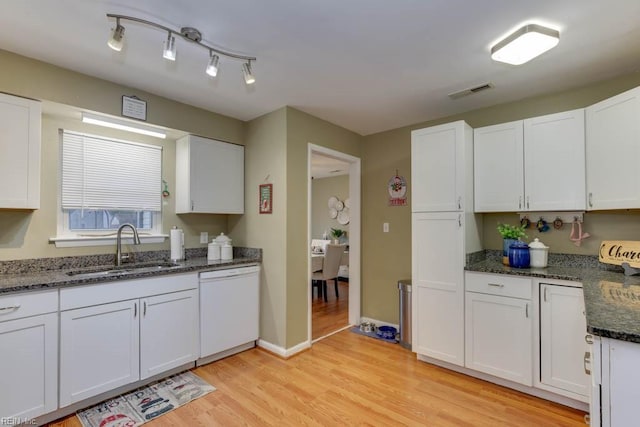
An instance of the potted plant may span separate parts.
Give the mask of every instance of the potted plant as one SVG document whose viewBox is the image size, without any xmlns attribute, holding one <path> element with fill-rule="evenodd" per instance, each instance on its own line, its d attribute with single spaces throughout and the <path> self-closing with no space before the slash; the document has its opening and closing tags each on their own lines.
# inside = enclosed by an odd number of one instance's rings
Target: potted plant
<svg viewBox="0 0 640 427">
<path fill-rule="evenodd" d="M 341 229 L 333 228 L 330 229 L 330 234 L 331 236 L 334 240 L 334 244 L 339 244 L 339 240 L 342 236 L 346 236 L 346 231 Z"/>
<path fill-rule="evenodd" d="M 519 239 L 523 237 L 527 237 L 524 224 L 517 226 L 506 224 L 498 223 L 497 229 L 503 239 L 503 264 L 509 265 L 508 252 L 509 254 L 509 246 Z"/>
</svg>

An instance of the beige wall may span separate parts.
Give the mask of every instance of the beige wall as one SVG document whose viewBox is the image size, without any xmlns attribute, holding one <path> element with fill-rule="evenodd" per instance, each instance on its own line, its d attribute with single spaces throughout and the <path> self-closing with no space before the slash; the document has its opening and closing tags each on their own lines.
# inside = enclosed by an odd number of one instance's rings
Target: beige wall
<svg viewBox="0 0 640 427">
<path fill-rule="evenodd" d="M 324 233 L 328 233 L 328 238 L 331 238 L 330 233 L 331 228 L 340 229 L 347 231 L 347 238 L 348 236 L 349 224 L 343 225 L 339 224 L 336 218 L 330 218 L 328 211 L 328 200 L 332 195 L 343 201 L 349 197 L 349 175 L 341 175 L 341 176 L 322 178 L 317 178 L 312 180 L 312 191 L 311 234 L 312 238 L 321 239 Z"/>
<path fill-rule="evenodd" d="M 307 202 L 308 173 L 307 169 L 308 143 L 313 144 L 339 151 L 360 158 L 362 136 L 292 108 L 287 108 L 287 220 L 287 343 L 287 348 L 307 340 L 308 326 L 307 322 L 308 306 L 308 279 Z"/>
<path fill-rule="evenodd" d="M 120 116 L 121 95 L 135 95 L 148 102 L 148 122 L 158 125 L 240 144 L 244 142 L 244 126 L 243 122 L 123 86 L 77 73 L 0 50 L 0 91 Z M 58 115 L 45 115 L 43 119 L 42 138 L 41 209 L 33 211 L 0 210 L 0 260 L 52 257 L 116 252 L 112 246 L 76 248 L 57 248 L 47 240 L 56 234 L 59 156 L 58 128 L 97 133 L 124 139 L 163 145 L 163 177 L 169 184 L 170 191 L 175 190 L 175 143 L 170 140 L 164 141 L 123 132 L 103 130 L 96 127 L 82 124 L 80 120 Z M 173 194 L 163 207 L 163 227 L 166 234 L 174 224 L 184 229 L 186 247 L 199 247 L 199 233 L 206 230 L 211 236 L 227 230 L 227 215 L 175 215 Z M 169 242 L 161 244 L 138 246 L 135 250 L 169 249 Z"/>
<path fill-rule="evenodd" d="M 362 310 L 363 316 L 394 323 L 398 322 L 398 304 L 389 302 L 397 299 L 396 281 L 411 276 L 411 216 L 409 207 L 400 208 L 387 206 L 385 181 L 397 170 L 408 179 L 410 189 L 410 130 L 463 119 L 472 127 L 478 127 L 584 107 L 616 94 L 640 85 L 640 72 L 585 87 L 476 110 L 461 114 L 421 123 L 365 137 L 362 150 L 363 166 L 363 303 Z M 599 241 L 603 239 L 619 239 L 640 240 L 640 215 L 636 212 L 610 211 L 585 213 L 585 229 L 593 236 L 578 247 L 568 240 L 570 226 L 565 225 L 563 229 L 540 234 L 536 231 L 529 231 L 529 238 L 538 237 L 551 247 L 552 252 L 596 255 Z M 488 249 L 501 249 L 500 238 L 495 228 L 498 222 L 517 223 L 520 219 L 514 214 L 484 214 L 483 246 Z M 382 233 L 382 222 L 390 222 L 390 233 Z"/>
<path fill-rule="evenodd" d="M 260 338 L 270 343 L 281 346 L 286 344 L 286 288 L 287 284 L 286 277 L 287 260 L 286 255 L 286 231 L 287 195 L 285 190 L 287 173 L 286 166 L 286 109 L 282 108 L 276 111 L 250 121 L 247 125 L 245 152 L 245 215 L 229 217 L 229 233 L 239 245 L 244 246 L 262 248 L 263 254 L 260 313 Z M 273 183 L 272 214 L 258 214 L 259 184 Z"/>
</svg>

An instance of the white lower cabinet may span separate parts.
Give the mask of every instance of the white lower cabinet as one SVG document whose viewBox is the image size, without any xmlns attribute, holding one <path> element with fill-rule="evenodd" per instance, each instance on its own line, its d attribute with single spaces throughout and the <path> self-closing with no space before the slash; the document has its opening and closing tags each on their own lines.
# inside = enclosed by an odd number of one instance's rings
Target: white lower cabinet
<svg viewBox="0 0 640 427">
<path fill-rule="evenodd" d="M 533 309 L 530 298 L 531 292 L 531 280 L 467 273 L 467 290 L 465 294 L 465 367 L 529 386 L 532 385 L 532 352 Z"/>
<path fill-rule="evenodd" d="M 638 402 L 640 402 L 640 371 L 637 364 L 640 359 L 640 343 L 631 342 L 608 338 L 594 337 L 593 351 L 594 355 L 592 364 L 593 374 L 593 388 L 590 417 L 591 426 L 600 427 L 634 427 L 638 425 Z"/>
<path fill-rule="evenodd" d="M 586 331 L 586 320 L 584 310 L 584 302 L 583 291 L 581 287 L 544 283 L 540 283 L 540 387 L 585 402 L 589 402 L 590 377 L 584 366 L 585 354 L 589 357 L 589 348 L 585 339 Z"/>
<path fill-rule="evenodd" d="M 60 319 L 61 332 L 60 365 L 60 407 L 68 405 L 138 380 L 139 376 L 139 333 L 138 300 L 130 300 L 76 309 L 62 312 Z"/>
<path fill-rule="evenodd" d="M 2 352 L 0 367 L 0 376 L 2 384 L 0 388 L 0 420 L 20 419 L 25 421 L 58 409 L 58 370 L 58 291 L 54 291 L 12 295 L 0 297 L 0 348 Z"/>
<path fill-rule="evenodd" d="M 144 379 L 195 360 L 198 355 L 198 284 L 197 273 L 186 275 L 165 276 L 158 278 L 140 279 L 64 289 L 60 291 L 60 406 L 65 407 L 71 404 L 133 382 Z"/>
</svg>

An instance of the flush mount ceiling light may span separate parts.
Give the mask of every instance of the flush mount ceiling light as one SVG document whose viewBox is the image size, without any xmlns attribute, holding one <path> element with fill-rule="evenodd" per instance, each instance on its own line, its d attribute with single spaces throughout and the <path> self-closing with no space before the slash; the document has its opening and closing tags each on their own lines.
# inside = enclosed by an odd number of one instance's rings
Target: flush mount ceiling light
<svg viewBox="0 0 640 427">
<path fill-rule="evenodd" d="M 236 60 L 245 61 L 242 65 L 242 70 L 245 82 L 248 85 L 255 83 L 255 78 L 251 70 L 251 62 L 257 58 L 248 56 L 236 54 L 210 46 L 202 42 L 202 36 L 200 31 L 192 27 L 183 27 L 178 31 L 150 21 L 138 18 L 123 15 L 111 14 L 107 14 L 107 17 L 116 19 L 116 27 L 114 28 L 108 41 L 108 46 L 116 51 L 121 51 L 123 44 L 123 40 L 125 28 L 121 25 L 120 21 L 130 21 L 140 23 L 160 29 L 167 32 L 167 37 L 164 42 L 163 57 L 171 61 L 175 61 L 177 52 L 174 35 L 201 46 L 209 51 L 209 59 L 205 71 L 210 77 L 216 77 L 219 69 L 218 63 L 220 55 Z"/>
<path fill-rule="evenodd" d="M 92 114 L 82 112 L 82 122 L 131 132 L 142 134 L 159 138 L 164 139 L 166 138 L 166 134 L 157 128 L 111 117 Z"/>
<path fill-rule="evenodd" d="M 514 65 L 521 65 L 549 50 L 557 45 L 559 41 L 559 32 L 536 24 L 529 24 L 522 27 L 495 45 L 491 49 L 491 57 L 493 60 L 503 62 Z"/>
</svg>

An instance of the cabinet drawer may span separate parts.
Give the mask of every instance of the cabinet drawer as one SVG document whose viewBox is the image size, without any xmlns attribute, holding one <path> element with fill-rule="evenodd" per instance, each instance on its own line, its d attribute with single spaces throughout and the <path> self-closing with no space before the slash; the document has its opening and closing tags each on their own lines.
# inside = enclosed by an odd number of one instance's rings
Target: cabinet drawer
<svg viewBox="0 0 640 427">
<path fill-rule="evenodd" d="M 505 296 L 524 299 L 532 299 L 532 282 L 530 278 L 517 277 L 499 274 L 490 274 L 467 272 L 465 274 L 465 290 L 468 291 L 486 294 Z"/>
<path fill-rule="evenodd" d="M 58 311 L 58 290 L 49 290 L 42 292 L 33 292 L 27 293 L 11 294 L 0 296 L 0 322 L 53 312 Z"/>
</svg>

